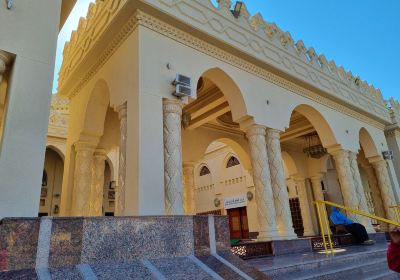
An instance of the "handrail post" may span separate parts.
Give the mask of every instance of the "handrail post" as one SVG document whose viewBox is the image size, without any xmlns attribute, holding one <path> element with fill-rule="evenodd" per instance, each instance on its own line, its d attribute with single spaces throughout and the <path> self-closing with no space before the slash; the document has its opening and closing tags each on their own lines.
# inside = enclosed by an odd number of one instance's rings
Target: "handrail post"
<svg viewBox="0 0 400 280">
<path fill-rule="evenodd" d="M 325 223 L 327 228 L 327 232 L 329 244 L 332 256 L 333 254 L 334 256 L 334 251 L 331 237 L 328 217 L 327 211 L 323 211 L 323 215 L 325 220 Z M 326 209 L 325 204 L 321 203 L 321 207 Z"/>
<path fill-rule="evenodd" d="M 328 254 L 327 246 L 325 236 L 324 226 L 322 222 L 320 210 L 320 202 L 316 202 L 315 204 L 317 209 L 317 214 L 321 231 L 325 253 L 327 256 Z"/>
</svg>

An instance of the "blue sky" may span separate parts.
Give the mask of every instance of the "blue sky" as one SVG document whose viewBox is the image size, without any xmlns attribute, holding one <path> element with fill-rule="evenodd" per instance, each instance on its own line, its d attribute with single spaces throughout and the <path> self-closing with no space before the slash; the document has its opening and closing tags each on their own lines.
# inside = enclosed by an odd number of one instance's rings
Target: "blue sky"
<svg viewBox="0 0 400 280">
<path fill-rule="evenodd" d="M 400 99 L 400 87 L 396 87 L 396 82 L 400 77 L 400 0 L 394 0 L 293 0 L 244 0 L 251 14 L 261 12 L 265 20 L 269 22 L 275 22 L 282 30 L 290 32 L 295 40 L 302 39 L 307 47 L 313 46 L 318 53 L 324 53 L 328 60 L 334 59 L 338 66 L 342 65 L 354 74 L 359 76 L 381 90 L 385 98 L 392 96 Z M 71 31 L 75 29 L 81 16 L 85 16 L 90 0 L 79 0 L 59 36 L 53 92 L 57 90 L 57 78 L 62 56 L 62 51 L 65 41 L 69 39 Z"/>
</svg>

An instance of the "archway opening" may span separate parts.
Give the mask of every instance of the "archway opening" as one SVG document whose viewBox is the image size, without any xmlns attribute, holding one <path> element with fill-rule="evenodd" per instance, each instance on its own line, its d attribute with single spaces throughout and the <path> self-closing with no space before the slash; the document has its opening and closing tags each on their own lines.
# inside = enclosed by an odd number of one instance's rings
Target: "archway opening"
<svg viewBox="0 0 400 280">
<path fill-rule="evenodd" d="M 45 153 L 45 160 L 42 178 L 41 190 L 39 203 L 39 211 L 38 216 L 58 216 L 60 211 L 61 195 L 63 175 L 64 166 L 64 162 L 58 151 L 48 146 Z"/>
</svg>

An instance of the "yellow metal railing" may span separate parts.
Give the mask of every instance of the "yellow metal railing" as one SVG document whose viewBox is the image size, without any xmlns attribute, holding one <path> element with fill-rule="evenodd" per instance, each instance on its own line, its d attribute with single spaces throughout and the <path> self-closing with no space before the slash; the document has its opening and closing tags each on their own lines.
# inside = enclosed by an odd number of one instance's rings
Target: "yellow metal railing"
<svg viewBox="0 0 400 280">
<path fill-rule="evenodd" d="M 373 215 L 359 210 L 360 209 L 355 209 L 349 208 L 332 202 L 326 201 L 322 201 L 318 200 L 313 202 L 316 206 L 317 210 L 317 214 L 323 242 L 325 254 L 327 255 L 331 254 L 334 255 L 334 251 L 332 241 L 328 217 L 327 212 L 325 207 L 326 205 L 333 206 L 340 209 L 344 210 L 348 213 L 352 213 L 366 217 L 392 225 L 396 226 L 400 226 L 400 222 L 391 220 Z M 392 208 L 396 209 L 396 214 L 399 219 L 400 215 L 400 206 L 392 206 Z M 329 243 L 329 248 L 328 246 L 327 239 Z"/>
</svg>

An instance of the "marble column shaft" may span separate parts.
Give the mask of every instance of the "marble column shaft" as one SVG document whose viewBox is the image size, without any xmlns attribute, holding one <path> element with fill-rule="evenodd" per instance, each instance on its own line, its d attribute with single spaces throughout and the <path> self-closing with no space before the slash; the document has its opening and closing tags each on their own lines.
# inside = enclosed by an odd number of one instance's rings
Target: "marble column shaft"
<svg viewBox="0 0 400 280">
<path fill-rule="evenodd" d="M 311 218 L 311 203 L 308 199 L 306 187 L 305 180 L 304 178 L 293 178 L 297 187 L 298 194 L 300 203 L 300 206 L 303 224 L 304 232 L 304 236 L 311 236 L 315 235 L 315 234 Z"/>
<path fill-rule="evenodd" d="M 389 207 L 397 204 L 396 203 L 392 186 L 387 168 L 387 164 L 385 160 L 381 159 L 377 161 L 372 162 L 375 172 L 378 183 L 382 198 L 383 205 L 386 213 L 387 217 L 392 220 L 397 220 L 394 210 Z"/>
<path fill-rule="evenodd" d="M 184 206 L 185 214 L 190 215 L 194 215 L 195 213 L 195 207 L 194 186 L 194 165 L 191 163 L 184 163 L 183 166 L 184 189 Z"/>
<path fill-rule="evenodd" d="M 369 213 L 370 213 L 366 197 L 359 170 L 357 159 L 357 154 L 353 152 L 349 152 L 349 157 L 350 167 L 352 172 L 354 185 L 357 193 L 359 204 L 359 209 L 364 212 Z M 375 231 L 372 225 L 371 220 L 370 218 L 360 216 L 359 218 L 364 226 L 365 226 L 368 233 L 374 233 Z"/>
<path fill-rule="evenodd" d="M 90 205 L 90 216 L 102 216 L 103 197 L 104 187 L 104 173 L 105 169 L 106 151 L 104 150 L 96 150 L 93 157 L 92 174 L 91 194 Z"/>
<path fill-rule="evenodd" d="M 257 210 L 257 216 L 259 224 L 259 231 L 258 240 L 273 240 L 280 239 L 279 232 L 277 231 L 275 207 L 274 203 L 273 196 L 268 158 L 265 135 L 266 135 L 266 127 L 259 125 L 253 125 L 246 130 L 246 134 L 249 144 L 252 167 L 255 190 L 255 199 Z"/>
<path fill-rule="evenodd" d="M 126 180 L 126 154 L 127 132 L 127 102 L 117 107 L 118 114 L 120 122 L 120 137 L 119 156 L 118 179 L 118 186 L 116 186 L 116 190 L 115 197 L 116 198 L 115 213 L 116 216 L 121 216 L 125 214 L 125 206 L 126 200 L 125 202 Z"/>
<path fill-rule="evenodd" d="M 322 182 L 322 176 L 314 176 L 310 178 L 311 184 L 313 190 L 314 198 L 315 200 L 324 201 L 324 195 L 322 189 L 321 180 Z M 323 211 L 322 215 L 327 215 L 324 217 L 329 217 L 327 214 L 326 206 L 324 206 L 322 210 Z M 317 218 L 318 220 L 318 215 Z M 314 207 L 316 207 L 315 205 Z"/>
<path fill-rule="evenodd" d="M 74 181 L 74 186 L 72 196 L 72 207 L 71 212 L 72 216 L 85 216 L 90 215 L 90 201 L 91 191 L 92 171 L 93 155 L 96 147 L 93 144 L 84 142 L 77 142 L 75 145 L 75 151 L 76 153 L 75 158 Z"/>
<path fill-rule="evenodd" d="M 380 217 L 387 217 L 383 204 L 382 199 L 381 193 L 379 189 L 377 179 L 374 173 L 374 169 L 373 169 L 372 165 L 368 164 L 364 165 L 363 165 L 367 178 L 372 195 L 372 197 L 374 205 L 375 214 Z M 381 230 L 387 230 L 388 227 L 387 224 L 379 221 L 378 222 L 380 226 Z"/>
<path fill-rule="evenodd" d="M 341 188 L 341 190 L 345 206 L 350 208 L 357 209 L 359 208 L 359 200 L 356 188 L 354 183 L 353 174 L 350 165 L 349 152 L 345 150 L 338 150 L 332 153 L 332 154 L 335 161 L 335 165 Z M 354 221 L 359 223 L 362 221 L 358 215 L 351 213 L 347 213 L 348 217 Z"/>
<path fill-rule="evenodd" d="M 165 196 L 165 214 L 170 215 L 180 215 L 184 214 L 183 190 L 182 185 L 182 157 L 181 134 L 181 127 L 182 105 L 180 101 L 175 99 L 163 99 L 163 120 L 164 154 L 164 174 Z"/>
<path fill-rule="evenodd" d="M 294 232 L 289 202 L 288 194 L 283 165 L 282 153 L 280 143 L 280 131 L 267 128 L 266 131 L 266 139 L 268 160 L 270 169 L 272 189 L 273 191 L 277 220 L 277 226 L 281 236 L 285 239 L 294 239 L 298 237 Z"/>
</svg>

